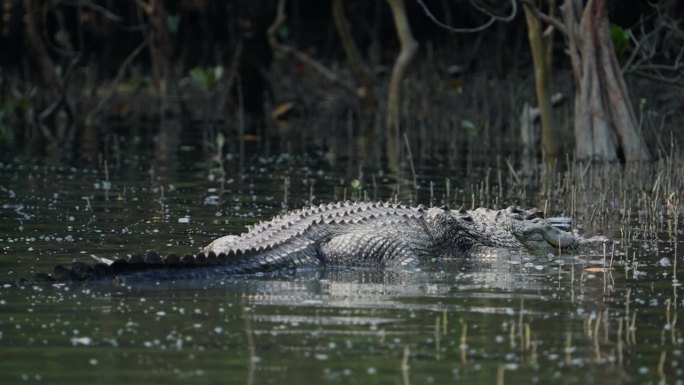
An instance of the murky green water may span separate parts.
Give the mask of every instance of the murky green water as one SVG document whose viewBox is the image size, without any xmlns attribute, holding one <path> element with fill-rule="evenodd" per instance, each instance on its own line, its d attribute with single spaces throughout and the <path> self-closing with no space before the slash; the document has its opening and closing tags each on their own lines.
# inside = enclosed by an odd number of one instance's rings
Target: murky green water
<svg viewBox="0 0 684 385">
<path fill-rule="evenodd" d="M 140 287 L 86 287 L 0 288 L 0 383 L 98 384 L 133 383 L 366 384 L 524 384 L 528 383 L 607 384 L 684 384 L 684 347 L 681 287 L 672 283 L 673 241 L 664 230 L 654 249 L 641 242 L 617 245 L 611 269 L 605 269 L 602 249 L 547 262 L 514 255 L 479 261 L 454 261 L 424 272 L 386 272 L 362 270 L 305 271 L 279 277 L 240 277 L 214 282 L 194 282 L 183 285 Z M 241 174 L 226 175 L 225 193 L 221 194 L 221 177 L 206 164 L 182 160 L 177 170 L 155 169 L 145 162 L 132 161 L 110 171 L 36 167 L 12 163 L 0 165 L 0 282 L 12 281 L 77 257 L 122 255 L 151 248 L 169 252 L 194 251 L 219 235 L 241 231 L 245 225 L 280 212 L 286 199 L 289 208 L 359 195 L 337 165 L 317 160 L 282 156 L 256 161 Z M 386 199 L 397 193 L 401 199 L 411 199 L 411 190 L 379 173 L 363 176 L 367 196 Z M 441 167 L 420 169 L 422 191 L 417 199 L 423 204 L 444 194 L 444 177 L 457 174 Z M 452 181 L 452 194 L 478 182 L 474 174 L 470 180 Z M 428 180 L 435 180 L 436 192 L 430 193 Z M 611 253 L 608 249 L 605 264 L 610 265 Z"/>
</svg>

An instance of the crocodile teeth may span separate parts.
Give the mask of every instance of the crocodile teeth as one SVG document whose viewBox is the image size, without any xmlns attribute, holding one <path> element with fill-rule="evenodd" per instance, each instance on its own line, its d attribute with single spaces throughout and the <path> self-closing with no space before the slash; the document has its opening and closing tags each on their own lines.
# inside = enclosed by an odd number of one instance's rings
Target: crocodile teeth
<svg viewBox="0 0 684 385">
<path fill-rule="evenodd" d="M 181 259 L 181 264 L 186 265 L 191 265 L 195 263 L 195 259 L 193 255 L 189 254 L 185 254 Z"/>
</svg>

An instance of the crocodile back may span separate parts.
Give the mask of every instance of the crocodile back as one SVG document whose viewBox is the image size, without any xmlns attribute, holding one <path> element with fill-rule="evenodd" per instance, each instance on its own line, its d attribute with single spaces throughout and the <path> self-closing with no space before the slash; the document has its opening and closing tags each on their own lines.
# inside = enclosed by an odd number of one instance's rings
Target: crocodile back
<svg viewBox="0 0 684 385">
<path fill-rule="evenodd" d="M 223 253 L 230 255 L 249 255 L 279 248 L 296 240 L 308 239 L 319 243 L 338 232 L 362 225 L 369 226 L 389 224 L 398 220 L 413 219 L 421 219 L 426 215 L 423 206 L 414 207 L 398 204 L 375 202 L 351 202 L 347 201 L 305 208 L 293 211 L 268 221 L 261 222 L 249 228 L 248 232 L 244 233 L 239 236 L 228 236 L 217 239 L 206 247 L 204 251 L 212 251 L 218 254 Z"/>
</svg>

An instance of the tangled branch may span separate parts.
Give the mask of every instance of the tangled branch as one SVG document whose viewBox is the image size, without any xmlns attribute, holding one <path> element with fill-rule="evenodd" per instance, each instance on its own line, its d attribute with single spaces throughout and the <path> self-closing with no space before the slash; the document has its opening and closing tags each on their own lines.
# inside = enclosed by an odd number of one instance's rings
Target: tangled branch
<svg viewBox="0 0 684 385">
<path fill-rule="evenodd" d="M 474 33 L 482 31 L 491 26 L 494 22 L 499 21 L 509 22 L 509 21 L 513 20 L 517 13 L 517 0 L 511 0 L 511 13 L 506 16 L 500 16 L 494 14 L 485 8 L 479 5 L 474 1 L 471 0 L 471 3 L 475 9 L 490 17 L 488 21 L 478 27 L 470 28 L 456 28 L 446 24 L 437 19 L 436 17 L 429 9 L 422 0 L 416 0 L 419 5 L 421 6 L 427 17 L 433 21 L 437 25 L 453 33 Z"/>
</svg>

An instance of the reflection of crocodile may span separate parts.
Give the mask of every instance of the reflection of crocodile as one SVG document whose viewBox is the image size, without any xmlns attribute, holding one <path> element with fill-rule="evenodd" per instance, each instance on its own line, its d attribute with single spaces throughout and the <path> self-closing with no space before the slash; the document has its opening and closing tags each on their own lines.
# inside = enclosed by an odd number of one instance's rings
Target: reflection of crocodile
<svg viewBox="0 0 684 385">
<path fill-rule="evenodd" d="M 472 211 L 437 208 L 413 207 L 387 203 L 356 203 L 344 202 L 297 210 L 258 224 L 239 236 L 229 235 L 214 240 L 199 254 L 180 257 L 173 254 L 163 257 L 154 251 L 114 260 L 99 258 L 92 264 L 76 261 L 69 265 L 56 265 L 53 275 L 37 273 L 36 282 L 84 281 L 108 279 L 127 280 L 147 279 L 151 280 L 200 279 L 205 277 L 264 272 L 319 265 L 387 267 L 416 267 L 425 262 L 449 256 L 469 256 L 484 248 L 497 248 L 518 249 L 537 254 L 553 253 L 577 246 L 587 240 L 552 226 L 543 219 L 538 210 L 523 210 L 512 208 L 497 211 L 481 208 Z"/>
</svg>

